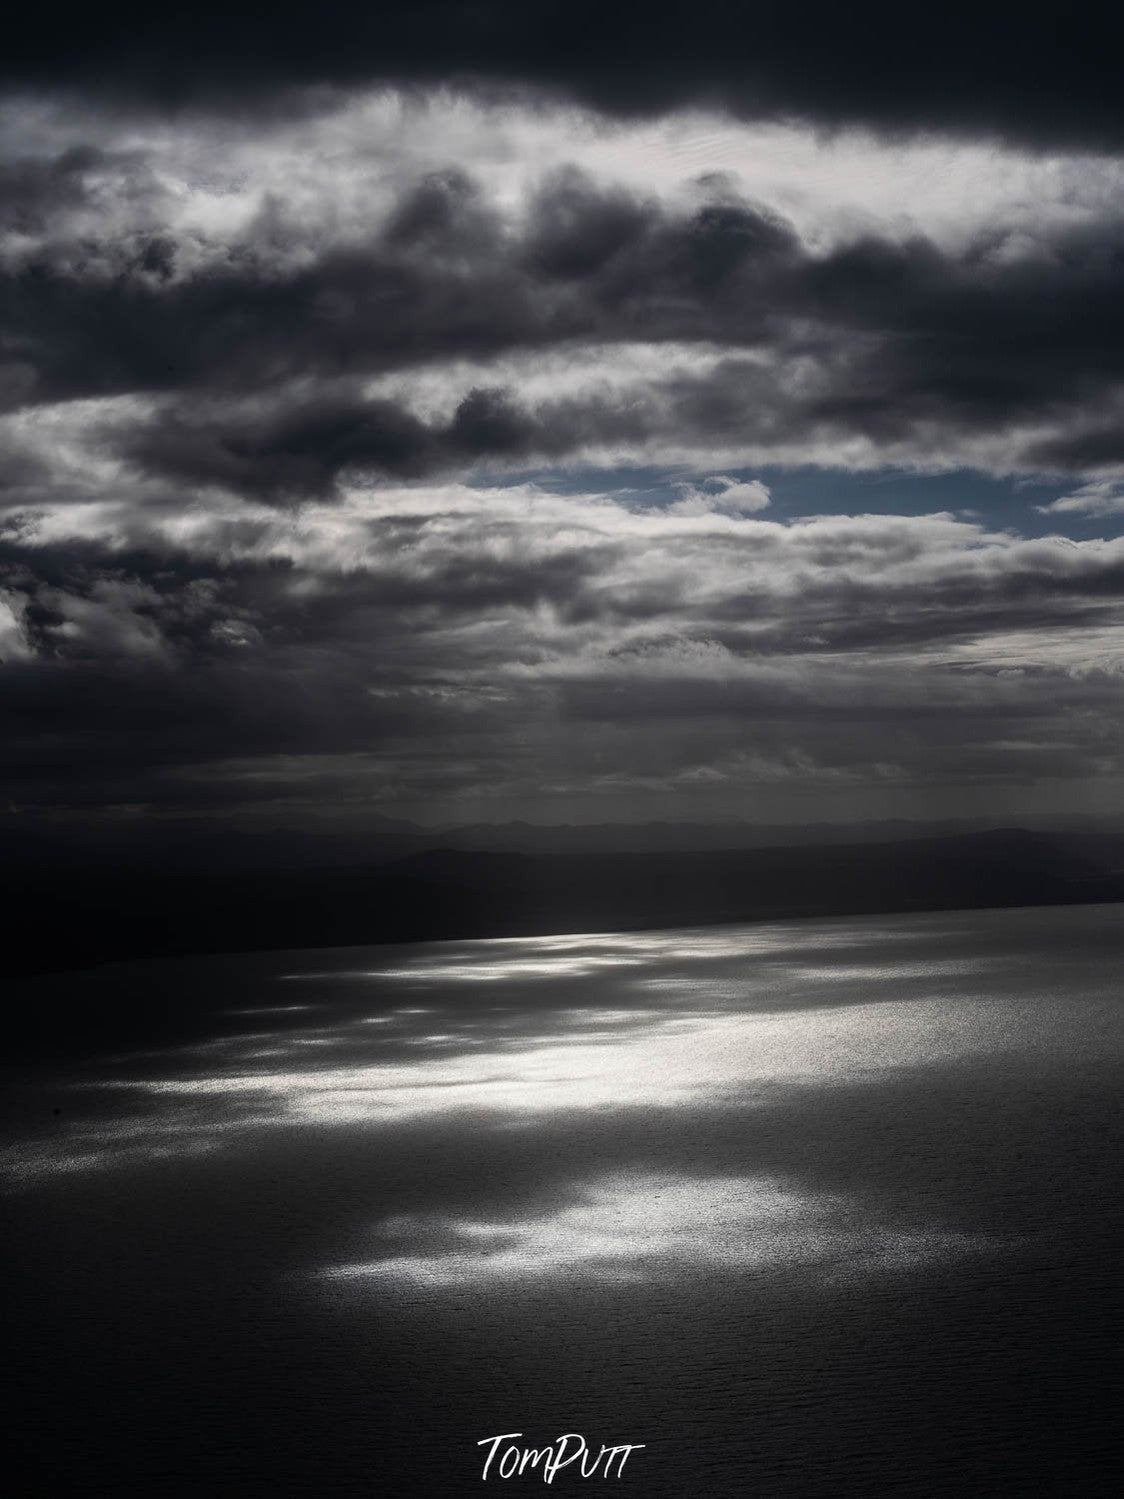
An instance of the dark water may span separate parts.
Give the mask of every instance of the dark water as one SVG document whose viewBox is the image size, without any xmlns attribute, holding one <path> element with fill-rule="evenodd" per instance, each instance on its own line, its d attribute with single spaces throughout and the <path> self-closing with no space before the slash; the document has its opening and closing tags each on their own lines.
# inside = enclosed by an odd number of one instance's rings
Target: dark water
<svg viewBox="0 0 1124 1499">
<path fill-rule="evenodd" d="M 104 1037 L 101 1055 L 20 1067 L 9 1092 L 5 1130 L 7 1284 L 13 1293 L 6 1361 L 17 1377 L 7 1411 L 34 1478 L 17 1492 L 170 1495 L 465 1494 L 479 1490 L 485 1438 L 511 1431 L 538 1448 L 573 1430 L 594 1446 L 643 1442 L 615 1483 L 646 1495 L 1110 1494 L 1121 1490 L 1119 1374 L 1124 933 L 1118 907 L 1083 907 L 231 957 L 115 968 L 26 985 L 9 1003 L 58 1015 L 58 1055 L 75 1035 Z M 553 1487 L 597 1488 L 571 1465 Z M 542 1488 L 530 1471 L 508 1488 Z"/>
</svg>

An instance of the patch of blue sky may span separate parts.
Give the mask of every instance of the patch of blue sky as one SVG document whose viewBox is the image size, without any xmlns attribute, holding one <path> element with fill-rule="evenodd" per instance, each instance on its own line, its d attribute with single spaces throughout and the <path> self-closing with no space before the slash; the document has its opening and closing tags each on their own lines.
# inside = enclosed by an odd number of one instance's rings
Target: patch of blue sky
<svg viewBox="0 0 1124 1499">
<path fill-rule="evenodd" d="M 756 479 L 770 489 L 771 504 L 759 517 L 784 521 L 812 515 L 857 514 L 923 515 L 946 511 L 988 527 L 1027 536 L 1059 534 L 1078 539 L 1124 535 L 1124 516 L 1067 512 L 1043 513 L 1042 508 L 1080 488 L 1081 478 L 1009 476 L 997 477 L 973 470 L 958 470 L 933 474 L 898 468 L 852 471 L 813 466 L 795 468 L 766 465 L 750 468 L 724 468 L 715 471 L 741 483 Z M 684 484 L 700 485 L 710 474 L 694 467 L 544 467 L 503 474 L 476 474 L 475 483 L 500 486 L 531 483 L 556 493 L 602 493 L 616 495 L 631 506 L 660 508 L 681 499 Z"/>
</svg>

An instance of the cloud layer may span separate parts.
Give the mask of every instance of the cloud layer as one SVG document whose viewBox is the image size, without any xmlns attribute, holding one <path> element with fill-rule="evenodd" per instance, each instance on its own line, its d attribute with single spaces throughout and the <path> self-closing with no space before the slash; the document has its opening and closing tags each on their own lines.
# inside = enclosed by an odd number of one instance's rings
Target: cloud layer
<svg viewBox="0 0 1124 1499">
<path fill-rule="evenodd" d="M 283 13 L 241 114 L 221 101 L 224 65 L 174 114 L 142 98 L 141 61 L 174 34 L 154 21 L 94 88 L 79 45 L 48 89 L 28 92 L 36 57 L 0 105 L 0 641 L 6 697 L 5 782 L 16 812 L 155 812 L 318 820 L 392 810 L 422 814 L 851 816 L 1117 804 L 1120 779 L 1122 360 L 1120 162 L 1104 152 L 1112 110 L 1090 98 L 1082 129 L 965 84 L 960 111 L 915 91 L 917 137 L 890 92 L 863 105 L 870 131 L 820 137 L 798 123 L 752 123 L 782 113 L 838 124 L 857 117 L 841 84 L 805 108 L 779 62 L 751 96 L 707 53 L 711 94 L 696 99 L 689 48 L 670 114 L 670 72 L 639 68 L 631 95 L 606 71 L 550 76 L 531 43 L 467 71 L 543 84 L 536 98 L 450 87 L 445 43 L 479 21 L 441 8 L 452 29 L 425 54 L 445 83 L 426 93 L 403 60 L 413 19 L 391 33 L 382 59 L 395 88 L 361 89 L 341 58 L 298 65 Z M 1019 520 L 897 496 L 894 477 L 970 472 L 1035 488 Z M 872 513 L 842 514 L 831 475 L 883 475 Z M 812 503 L 786 502 L 779 474 L 819 471 Z M 276 91 L 323 77 L 349 86 L 297 98 Z"/>
<path fill-rule="evenodd" d="M 797 118 L 818 126 L 865 125 L 889 131 L 940 130 L 998 135 L 1024 142 L 1063 141 L 1119 148 L 1124 129 L 1116 66 L 1121 26 L 1109 7 L 1089 9 L 1061 24 L 1056 13 L 995 0 L 986 7 L 955 2 L 923 16 L 885 0 L 868 0 L 856 8 L 760 6 L 749 11 L 721 0 L 655 4 L 621 0 L 609 10 L 588 0 L 493 1 L 435 0 L 334 12 L 330 23 L 305 0 L 280 0 L 264 19 L 256 9 L 207 2 L 158 14 L 134 3 L 68 15 L 62 37 L 54 14 L 30 12 L 13 25 L 0 73 L 15 88 L 67 84 L 123 100 L 220 104 L 229 109 L 267 108 L 284 90 L 394 83 L 423 88 L 454 80 L 464 86 L 531 90 L 574 99 L 611 114 L 655 114 L 697 103 L 720 106 L 748 118 Z"/>
<path fill-rule="evenodd" d="M 557 495 L 532 487 L 373 488 L 293 513 L 251 501 L 223 513 L 137 515 L 127 504 L 89 516 L 86 540 L 29 520 L 9 541 L 6 779 L 18 802 L 156 803 L 177 809 L 264 804 L 307 815 L 319 807 L 525 805 L 554 798 L 600 801 L 649 793 L 719 810 L 864 804 L 872 784 L 902 808 L 954 790 L 1028 800 L 1041 782 L 1113 779 L 1121 768 L 1115 717 L 1124 663 L 1119 631 L 1124 541 L 1025 539 L 949 515 L 820 517 L 785 524 L 730 505 L 634 509 L 606 495 Z"/>
<path fill-rule="evenodd" d="M 1 395 L 9 410 L 130 396 L 130 415 L 98 426 L 97 443 L 151 478 L 228 488 L 285 503 L 330 492 L 341 474 L 404 479 L 561 462 L 899 464 L 1012 472 L 1110 472 L 1121 469 L 1121 221 L 1113 206 L 1094 202 L 1029 231 L 1020 211 L 950 236 L 947 226 L 822 219 L 802 232 L 774 206 L 745 197 L 728 173 L 702 177 L 661 195 L 569 165 L 487 187 L 459 163 L 399 182 L 400 164 L 386 159 L 367 172 L 355 141 L 319 189 L 221 192 L 201 201 L 188 175 L 206 169 L 209 143 L 197 140 L 189 164 L 134 148 L 67 148 L 10 166 L 11 229 L 0 249 Z M 326 150 L 324 126 L 307 139 Z"/>
</svg>

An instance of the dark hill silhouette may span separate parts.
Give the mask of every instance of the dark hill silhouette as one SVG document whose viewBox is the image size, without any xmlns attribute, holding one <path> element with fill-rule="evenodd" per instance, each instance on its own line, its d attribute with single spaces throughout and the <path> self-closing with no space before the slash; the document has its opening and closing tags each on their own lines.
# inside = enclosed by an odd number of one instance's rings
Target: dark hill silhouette
<svg viewBox="0 0 1124 1499">
<path fill-rule="evenodd" d="M 10 917 L 9 966 L 25 973 L 165 954 L 324 946 L 751 921 L 803 916 L 1124 900 L 1124 839 L 1118 835 L 1054 834 L 1012 829 L 910 841 L 701 851 L 562 853 L 537 854 L 440 848 L 424 850 L 372 867 L 179 870 L 108 869 L 32 870 L 5 877 L 4 900 Z"/>
<path fill-rule="evenodd" d="M 223 952 L 348 946 L 441 939 L 692 926 L 800 917 L 1124 901 L 1124 839 L 1119 836 L 1000 831 L 898 842 L 686 852 L 526 853 L 433 848 L 375 867 L 304 869 L 224 866 L 210 871 L 71 868 L 8 877 L 3 892 L 9 916 L 8 971 L 40 978 L 12 989 L 5 1036 L 7 1057 L 83 1055 L 161 1035 L 180 1036 L 201 996 L 190 981 L 156 987 L 144 965 L 104 969 L 75 985 L 65 972 L 118 960 Z"/>
</svg>

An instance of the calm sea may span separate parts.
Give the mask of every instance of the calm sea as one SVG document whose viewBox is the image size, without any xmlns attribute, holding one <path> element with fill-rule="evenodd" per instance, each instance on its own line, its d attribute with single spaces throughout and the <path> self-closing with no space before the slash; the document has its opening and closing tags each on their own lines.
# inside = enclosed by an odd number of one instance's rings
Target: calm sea
<svg viewBox="0 0 1124 1499">
<path fill-rule="evenodd" d="M 4 1362 L 16 1376 L 7 1411 L 32 1476 L 17 1493 L 135 1495 L 456 1495 L 478 1493 L 487 1437 L 515 1432 L 515 1445 L 541 1447 L 572 1431 L 593 1445 L 642 1444 L 613 1485 L 645 1495 L 1089 1495 L 1121 1492 L 1120 1313 L 1124 907 L 984 912 L 234 956 L 120 966 L 22 984 L 8 998 L 12 1028 L 34 1015 L 51 1044 L 11 1070 L 3 1133 L 5 1274 L 12 1305 Z M 520 1491 L 544 1487 L 538 1470 L 506 1480 L 487 1480 Z M 597 1489 L 571 1465 L 553 1488 Z"/>
</svg>

